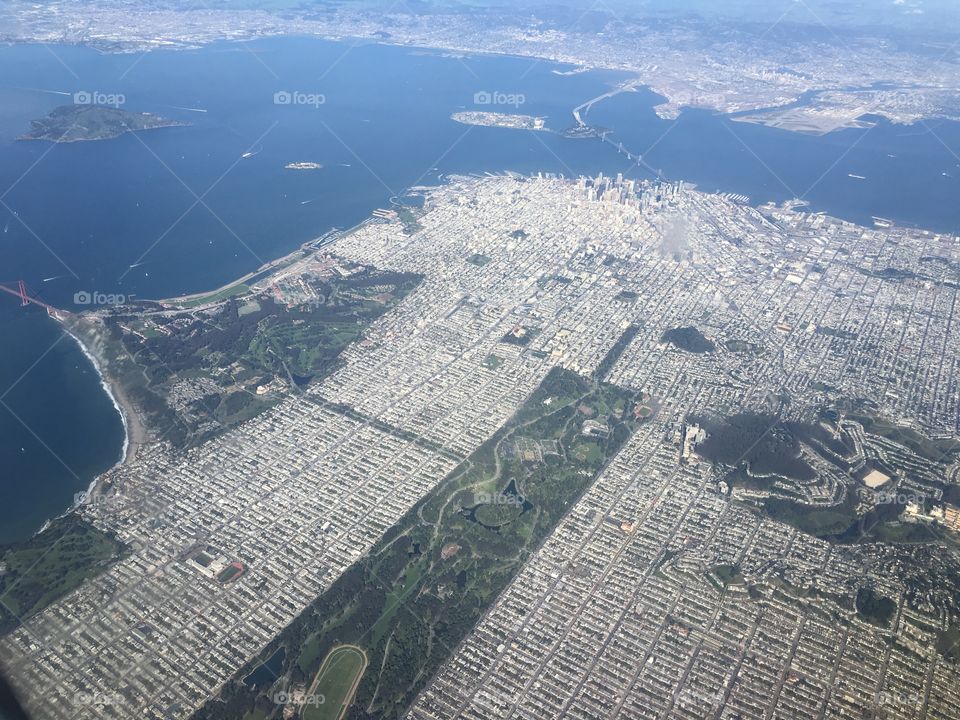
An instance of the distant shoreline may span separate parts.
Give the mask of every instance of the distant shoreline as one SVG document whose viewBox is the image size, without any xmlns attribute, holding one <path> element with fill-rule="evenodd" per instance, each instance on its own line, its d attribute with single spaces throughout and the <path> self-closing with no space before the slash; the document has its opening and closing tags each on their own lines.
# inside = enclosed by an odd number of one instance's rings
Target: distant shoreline
<svg viewBox="0 0 960 720">
<path fill-rule="evenodd" d="M 110 399 L 122 422 L 124 434 L 123 444 L 118 459 L 107 469 L 99 473 L 92 478 L 82 497 L 87 501 L 99 493 L 101 482 L 109 473 L 130 463 L 135 459 L 139 450 L 148 440 L 148 435 L 136 409 L 120 383 L 111 377 L 104 367 L 106 363 L 103 357 L 74 330 L 68 327 L 66 322 L 60 318 L 54 318 L 63 333 L 71 338 L 90 362 L 99 378 L 101 387 Z M 30 536 L 35 537 L 46 531 L 53 521 L 67 516 L 75 512 L 84 502 L 77 499 L 77 493 L 72 504 L 63 511 L 48 518 Z"/>
<path fill-rule="evenodd" d="M 120 138 L 126 135 L 135 133 L 166 129 L 176 127 L 190 127 L 190 123 L 182 123 L 174 125 L 165 125 L 146 128 L 129 129 L 119 133 L 100 137 L 82 137 L 66 139 L 60 139 L 45 137 L 36 137 L 25 135 L 15 137 L 16 142 L 38 143 L 43 142 L 47 142 L 56 145 L 64 145 L 87 142 L 103 142 Z"/>
<path fill-rule="evenodd" d="M 96 137 L 53 138 L 42 136 L 21 135 L 14 138 L 16 142 L 36 143 L 45 142 L 64 145 L 87 142 L 104 142 L 120 138 L 126 135 L 165 129 L 176 128 L 193 127 L 192 123 L 171 121 L 171 124 L 159 125 L 141 128 L 130 128 L 117 133 Z"/>
<path fill-rule="evenodd" d="M 139 450 L 148 441 L 148 434 L 136 408 L 120 382 L 110 375 L 105 359 L 99 354 L 95 345 L 85 340 L 76 329 L 68 327 L 67 323 L 59 321 L 62 331 L 75 341 L 83 353 L 90 361 L 98 375 L 102 386 L 120 416 L 124 430 L 124 441 L 119 459 L 106 472 L 128 464 L 135 458 Z M 103 472 L 91 481 L 88 492 L 94 492 Z"/>
</svg>

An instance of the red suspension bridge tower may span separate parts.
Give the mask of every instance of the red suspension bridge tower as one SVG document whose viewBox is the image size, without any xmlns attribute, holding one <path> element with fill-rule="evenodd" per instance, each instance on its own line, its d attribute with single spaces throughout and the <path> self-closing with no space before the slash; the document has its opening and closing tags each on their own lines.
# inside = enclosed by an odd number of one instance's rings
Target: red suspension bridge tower
<svg viewBox="0 0 960 720">
<path fill-rule="evenodd" d="M 66 311 L 58 309 L 32 296 L 28 292 L 24 281 L 22 279 L 17 281 L 17 288 L 15 289 L 5 284 L 0 283 L 0 291 L 5 292 L 16 297 L 20 300 L 21 307 L 25 307 L 31 304 L 44 308 L 52 316 L 59 318 L 70 314 Z"/>
</svg>

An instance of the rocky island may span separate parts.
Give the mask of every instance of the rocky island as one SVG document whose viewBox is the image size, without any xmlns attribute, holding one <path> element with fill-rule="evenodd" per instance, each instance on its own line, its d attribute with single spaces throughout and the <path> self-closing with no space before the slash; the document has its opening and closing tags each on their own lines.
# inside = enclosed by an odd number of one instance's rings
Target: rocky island
<svg viewBox="0 0 960 720">
<path fill-rule="evenodd" d="M 59 143 L 113 139 L 126 133 L 168 127 L 186 126 L 190 123 L 171 120 L 145 112 L 132 112 L 113 107 L 98 105 L 69 105 L 56 108 L 47 117 L 33 121 L 30 132 L 20 137 L 19 140 L 41 140 Z"/>
</svg>

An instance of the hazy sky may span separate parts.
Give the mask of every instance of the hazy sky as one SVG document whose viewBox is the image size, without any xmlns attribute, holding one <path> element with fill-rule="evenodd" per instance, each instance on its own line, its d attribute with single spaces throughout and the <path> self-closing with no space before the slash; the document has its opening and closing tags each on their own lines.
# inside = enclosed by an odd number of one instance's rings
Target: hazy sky
<svg viewBox="0 0 960 720">
<path fill-rule="evenodd" d="M 832 27 L 872 27 L 928 29 L 960 37 L 960 0 L 508 0 L 423 0 L 423 5 L 462 7 L 493 7 L 539 11 L 554 13 L 561 8 L 580 13 L 590 11 L 601 12 L 607 9 L 625 17 L 695 15 L 749 22 L 772 23 L 782 19 L 803 24 L 825 24 Z"/>
</svg>

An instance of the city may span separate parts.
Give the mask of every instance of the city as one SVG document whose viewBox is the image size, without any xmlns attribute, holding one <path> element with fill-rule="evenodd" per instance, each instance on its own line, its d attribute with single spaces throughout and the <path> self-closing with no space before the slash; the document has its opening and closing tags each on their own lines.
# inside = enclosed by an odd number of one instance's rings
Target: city
<svg viewBox="0 0 960 720">
<path fill-rule="evenodd" d="M 433 678 L 425 677 L 408 717 L 842 717 L 887 711 L 906 717 L 949 718 L 960 714 L 957 656 L 957 454 L 958 411 L 955 271 L 960 260 L 956 238 L 906 227 L 861 227 L 792 205 L 751 207 L 739 197 L 701 192 L 684 184 L 642 182 L 612 177 L 457 177 L 424 193 L 414 226 L 387 212 L 313 251 L 350 263 L 424 278 L 344 349 L 332 374 L 247 421 L 181 453 L 162 443 L 145 446 L 136 460 L 111 472 L 81 516 L 129 547 L 125 557 L 0 640 L 0 650 L 32 710 L 42 716 L 168 718 L 215 712 L 215 695 L 262 654 L 281 631 L 314 604 L 394 526 L 464 464 L 548 383 L 557 369 L 638 394 L 637 425 L 511 579 Z M 632 404 L 582 422 L 582 436 L 602 438 Z M 519 463 L 538 464 L 555 448 L 542 440 L 518 444 Z M 458 568 L 458 549 L 447 544 L 441 558 Z M 267 278 L 252 285 L 252 296 L 273 292 Z"/>
<path fill-rule="evenodd" d="M 615 2 L 573 7 L 539 8 L 535 14 L 523 8 L 475 8 L 470 14 L 447 2 L 424 3 L 415 13 L 403 3 L 390 3 L 384 8 L 331 4 L 311 9 L 309 3 L 254 3 L 252 7 L 217 1 L 180 7 L 156 0 L 131 6 L 128 0 L 108 0 L 79 6 L 70 0 L 53 0 L 39 5 L 19 0 L 0 10 L 0 41 L 86 44 L 108 52 L 140 53 L 155 50 L 196 48 L 218 40 L 243 41 L 285 34 L 440 49 L 465 55 L 461 62 L 469 67 L 469 54 L 501 54 L 628 73 L 665 98 L 657 110 L 661 117 L 676 118 L 683 108 L 702 108 L 724 113 L 743 113 L 737 119 L 814 134 L 863 125 L 862 116 L 880 116 L 908 125 L 924 120 L 959 117 L 960 85 L 954 65 L 954 36 L 934 41 L 928 52 L 909 43 L 892 43 L 871 25 L 864 6 L 852 14 L 865 23 L 864 28 L 835 31 L 808 2 L 788 3 L 784 11 L 776 10 L 767 22 L 708 18 L 644 16 L 641 9 Z M 901 12 L 916 19 L 925 14 L 904 7 Z M 128 22 L 130 12 L 136 12 L 136 22 Z"/>
</svg>

